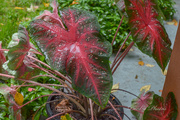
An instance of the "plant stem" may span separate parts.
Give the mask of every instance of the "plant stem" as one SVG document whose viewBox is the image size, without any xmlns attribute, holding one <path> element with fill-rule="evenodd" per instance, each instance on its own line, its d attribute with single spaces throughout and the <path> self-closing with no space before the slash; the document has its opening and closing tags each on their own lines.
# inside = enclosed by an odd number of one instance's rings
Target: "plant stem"
<svg viewBox="0 0 180 120">
<path fill-rule="evenodd" d="M 9 51 L 9 49 L 0 49 L 0 51 Z"/>
<path fill-rule="evenodd" d="M 110 114 L 101 114 L 101 116 L 109 116 L 114 119 L 117 120 L 118 120 L 116 117 Z"/>
<path fill-rule="evenodd" d="M 48 118 L 45 120 L 50 120 L 55 117 L 60 116 L 66 113 L 69 113 L 74 112 L 82 114 L 83 116 L 85 115 L 81 112 L 76 110 L 70 110 L 65 112 L 59 113 Z"/>
<path fill-rule="evenodd" d="M 117 90 L 125 92 L 134 96 L 140 99 L 140 100 L 142 99 L 138 96 L 128 91 L 121 89 L 111 89 L 113 90 Z"/>
<path fill-rule="evenodd" d="M 113 44 L 117 35 L 118 32 L 123 20 L 124 16 L 125 15 L 123 15 L 120 22 L 115 34 L 113 40 L 111 44 L 113 47 Z"/>
<path fill-rule="evenodd" d="M 85 110 L 80 103 L 79 103 L 71 97 L 70 97 L 64 93 L 58 90 L 48 86 L 34 81 L 21 79 L 16 79 L 22 81 L 26 81 L 26 82 L 38 85 L 46 88 L 58 93 L 66 97 L 77 105 L 82 111 L 83 113 L 87 112 Z"/>
<path fill-rule="evenodd" d="M 125 57 L 133 45 L 134 45 L 134 42 L 132 42 L 128 47 L 128 48 L 127 47 L 125 51 L 122 53 L 123 55 L 118 58 L 117 62 L 115 64 L 117 64 L 113 71 L 112 72 L 113 75 L 116 70 L 122 61 Z M 118 61 L 119 61 L 119 62 Z M 118 62 L 118 63 L 117 62 Z M 113 66 L 114 67 L 114 66 Z M 113 69 L 113 68 L 112 68 Z"/>
<path fill-rule="evenodd" d="M 92 120 L 94 120 L 93 110 L 92 101 L 89 97 L 90 108 L 91 114 L 91 116 Z"/>
<path fill-rule="evenodd" d="M 18 108 L 20 108 L 20 109 L 30 103 L 38 99 L 39 98 L 49 96 L 58 95 L 60 94 L 47 94 L 49 95 L 44 95 L 34 98 L 33 100 L 29 101 Z"/>
<path fill-rule="evenodd" d="M 44 55 L 35 48 L 31 46 L 32 49 L 36 51 L 35 52 L 33 51 L 30 52 L 35 53 L 43 56 Z"/>
<path fill-rule="evenodd" d="M 0 73 L 0 77 L 1 76 L 9 78 L 16 78 L 13 76 L 9 75 Z"/>
<path fill-rule="evenodd" d="M 143 114 L 143 112 L 137 110 L 130 107 L 119 105 L 114 105 L 114 107 L 121 107 L 129 109 L 140 113 Z M 109 107 L 104 108 L 101 112 L 106 110 L 110 108 L 111 108 L 111 106 L 107 106 Z"/>
<path fill-rule="evenodd" d="M 113 62 L 112 67 L 113 69 L 113 67 L 117 61 L 117 57 L 118 57 L 125 43 L 129 37 L 131 33 L 131 31 L 126 38 L 123 42 L 123 43 L 119 49 L 117 53 Z"/>
<path fill-rule="evenodd" d="M 50 66 L 43 62 L 29 55 L 26 56 L 34 60 L 47 67 L 51 69 L 52 70 L 52 68 Z M 57 73 L 58 76 L 66 80 L 71 84 L 72 83 L 69 79 L 59 72 L 55 70 L 53 70 L 56 74 Z"/>
<path fill-rule="evenodd" d="M 120 119 L 121 120 L 123 119 L 121 117 L 115 108 L 109 100 L 108 101 L 108 102 L 110 105 L 114 110 Z"/>
<path fill-rule="evenodd" d="M 67 87 L 71 90 L 72 94 L 74 90 L 67 84 L 66 85 L 65 81 L 61 80 L 61 79 L 54 76 L 55 75 L 49 74 L 51 75 L 38 75 L 31 78 L 31 79 L 39 77 L 43 77 L 44 76 L 53 78 L 57 80 L 66 87 Z M 43 67 L 43 69 L 44 69 L 44 68 Z M 46 69 L 46 71 L 47 71 L 47 70 Z"/>
<path fill-rule="evenodd" d="M 89 114 L 88 109 L 88 104 L 87 97 L 84 96 L 83 98 L 84 100 L 84 105 L 86 112 L 86 118 L 87 120 L 89 115 L 88 112 Z"/>
<path fill-rule="evenodd" d="M 10 88 L 23 87 L 34 86 L 38 86 L 35 84 L 32 84 L 28 85 L 23 85 L 13 86 Z M 63 85 L 51 84 L 46 84 L 45 85 L 52 86 L 63 87 L 67 87 Z"/>
</svg>

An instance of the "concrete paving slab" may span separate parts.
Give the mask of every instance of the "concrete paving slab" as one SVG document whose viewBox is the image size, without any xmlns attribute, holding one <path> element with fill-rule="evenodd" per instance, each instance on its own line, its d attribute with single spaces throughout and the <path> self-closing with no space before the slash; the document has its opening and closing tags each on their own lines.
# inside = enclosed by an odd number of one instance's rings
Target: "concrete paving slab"
<svg viewBox="0 0 180 120">
<path fill-rule="evenodd" d="M 162 73 L 161 70 L 157 64 L 153 59 L 148 56 L 144 54 L 135 47 L 133 47 L 133 50 L 135 51 L 130 51 L 121 64 L 113 76 L 114 82 L 114 84 L 119 83 L 120 83 L 120 88 L 131 92 L 137 95 L 139 95 L 140 91 L 139 91 L 142 86 L 147 85 L 151 85 L 151 90 L 155 92 L 156 94 L 161 95 L 161 91 L 160 93 L 159 90 L 162 90 L 165 81 L 165 77 Z M 124 106 L 126 106 L 130 107 L 131 105 L 131 100 L 135 98 L 135 97 L 124 92 L 115 92 L 117 93 L 113 93 L 117 96 Z M 175 40 L 176 34 L 176 32 L 178 27 L 173 25 L 167 25 L 165 21 L 164 24 L 164 25 L 167 32 L 171 41 L 172 41 L 172 48 Z M 180 0 L 174 0 L 176 3 L 176 5 L 174 6 L 177 11 L 177 12 L 174 17 L 175 19 L 179 21 L 180 19 Z M 131 119 L 132 120 L 136 120 L 128 109 L 124 109 L 124 111 Z M 140 61 L 142 61 L 146 64 L 156 65 L 153 67 L 141 66 L 137 63 Z M 114 59 L 115 55 L 113 55 L 110 60 L 112 61 Z M 125 116 L 123 120 L 128 120 Z"/>
</svg>

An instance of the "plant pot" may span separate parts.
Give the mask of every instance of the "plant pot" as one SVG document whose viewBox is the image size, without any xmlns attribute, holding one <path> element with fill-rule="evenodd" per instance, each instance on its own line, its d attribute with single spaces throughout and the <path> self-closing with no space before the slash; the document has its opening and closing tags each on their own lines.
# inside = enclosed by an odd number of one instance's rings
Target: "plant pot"
<svg viewBox="0 0 180 120">
<path fill-rule="evenodd" d="M 50 96 L 47 101 L 48 103 L 46 105 L 46 110 L 49 117 L 53 116 L 54 115 L 60 113 L 55 110 L 55 106 L 60 103 L 63 98 L 65 98 L 65 97 L 60 95 L 58 96 Z M 120 101 L 112 94 L 110 94 L 110 98 L 109 99 L 113 105 L 122 105 Z M 118 118 L 117 114 L 115 112 L 112 108 L 109 108 L 102 112 L 102 114 L 110 114 L 117 118 Z M 82 114 L 76 113 L 71 113 L 71 117 L 72 115 L 75 119 L 80 120 L 89 120 L 90 118 L 88 119 L 81 115 Z M 122 107 L 119 107 L 115 109 L 119 110 L 118 111 L 122 119 L 123 119 L 124 113 L 123 115 L 124 111 Z M 115 119 L 108 117 L 110 116 L 104 116 L 100 118 L 97 119 L 100 120 L 113 120 Z M 78 110 L 78 109 L 75 104 L 71 102 L 73 105 L 73 110 Z M 60 116 L 56 117 L 50 120 L 60 120 Z M 59 98 L 59 101 L 53 102 L 49 102 L 52 101 L 58 100 Z M 110 106 L 108 103 L 107 106 Z M 55 94 L 55 93 L 56 92 L 52 93 Z"/>
</svg>

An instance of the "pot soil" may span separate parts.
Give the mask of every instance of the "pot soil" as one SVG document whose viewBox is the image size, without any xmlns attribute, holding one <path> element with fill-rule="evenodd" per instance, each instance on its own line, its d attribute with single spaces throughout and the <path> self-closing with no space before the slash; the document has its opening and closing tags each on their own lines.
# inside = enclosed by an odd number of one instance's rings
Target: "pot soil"
<svg viewBox="0 0 180 120">
<path fill-rule="evenodd" d="M 59 96 L 51 96 L 49 97 L 47 102 L 49 102 L 46 105 L 46 110 L 49 117 L 50 117 L 57 114 L 64 111 L 62 110 L 64 109 L 69 110 L 67 109 L 79 110 L 75 104 L 68 100 L 63 96 L 61 95 L 57 95 Z M 119 120 L 117 115 L 114 110 L 110 107 L 108 108 L 110 109 L 107 109 L 101 113 L 100 117 L 99 115 L 97 119 L 98 120 L 114 120 L 113 118 L 107 115 L 108 114 L 109 114 L 115 117 Z M 79 113 L 78 113 L 73 112 L 69 113 L 72 118 L 76 120 L 90 120 L 91 115 L 90 117 L 89 115 L 89 118 L 84 117 L 83 115 Z M 110 102 L 114 105 L 122 105 L 118 99 L 112 94 L 110 94 L 110 99 L 109 97 Z M 124 115 L 123 112 L 124 114 L 124 112 L 122 107 L 116 107 L 116 109 L 119 113 L 121 117 L 122 119 Z M 60 120 L 60 116 L 58 116 L 52 119 L 50 120 Z M 58 104 L 62 104 L 61 105 L 60 109 L 56 109 L 58 108 L 56 107 Z M 66 107 L 63 107 L 63 104 L 66 104 Z M 108 103 L 106 107 L 110 106 Z M 103 113 L 104 115 L 105 116 L 101 116 Z"/>
</svg>

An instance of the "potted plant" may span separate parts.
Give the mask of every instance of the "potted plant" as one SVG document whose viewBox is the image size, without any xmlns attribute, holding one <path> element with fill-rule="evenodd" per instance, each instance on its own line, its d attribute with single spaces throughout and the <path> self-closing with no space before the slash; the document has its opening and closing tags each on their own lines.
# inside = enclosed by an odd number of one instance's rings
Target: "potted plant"
<svg viewBox="0 0 180 120">
<path fill-rule="evenodd" d="M 62 101 L 57 102 L 51 101 L 48 103 L 57 103 L 53 108 L 61 112 L 46 119 L 49 120 L 59 116 L 67 118 L 80 119 L 122 119 L 121 113 L 124 114 L 121 108 L 126 106 L 119 105 L 114 102 L 115 96 L 110 97 L 113 82 L 112 75 L 115 71 L 132 46 L 136 43 L 137 47 L 144 53 L 154 58 L 163 71 L 167 65 L 171 54 L 170 41 L 163 26 L 161 24 L 159 16 L 157 11 L 159 10 L 155 1 L 151 0 L 126 0 L 125 3 L 127 13 L 129 17 L 129 23 L 131 30 L 129 34 L 132 34 L 134 40 L 120 56 L 119 55 L 122 48 L 121 46 L 110 68 L 109 61 L 109 57 L 111 56 L 113 43 L 117 34 L 115 36 L 111 44 L 103 38 L 100 32 L 100 28 L 96 16 L 89 12 L 81 10 L 68 8 L 61 10 L 59 15 L 56 1 L 52 1 L 53 12 L 48 11 L 44 11 L 44 13 L 32 20 L 27 29 L 20 25 L 18 33 L 14 34 L 8 48 L 10 49 L 4 49 L 0 48 L 1 66 L 0 76 L 4 79 L 8 78 L 12 78 L 19 81 L 21 85 L 17 86 L 13 86 L 1 85 L 0 91 L 9 103 L 9 107 L 14 118 L 18 120 L 24 119 L 21 110 L 24 106 L 37 99 L 45 96 L 40 96 L 31 101 L 28 102 L 21 105 L 17 102 L 17 98 L 22 96 L 17 90 L 18 87 L 38 85 L 56 92 L 47 96 L 53 96 Z M 132 104 L 135 107 L 131 108 L 133 114 L 139 119 L 151 120 L 153 116 L 157 119 L 163 118 L 170 119 L 175 119 L 177 115 L 177 106 L 173 92 L 168 93 L 165 103 L 162 98 L 152 92 L 145 93 L 143 91 Z M 56 79 L 61 84 L 43 84 L 35 81 L 35 79 L 44 76 Z M 48 64 L 37 59 L 36 54 L 44 55 Z M 58 86 L 64 89 L 58 90 L 50 86 Z M 7 56 L 8 60 L 7 61 L 3 51 L 8 51 Z M 40 53 L 36 48 L 36 44 L 37 44 L 41 51 Z M 40 70 L 45 72 L 47 74 L 39 74 Z M 29 41 L 32 39 L 35 44 L 34 45 Z M 126 90 L 116 89 L 117 90 L 125 91 Z M 128 37 L 124 41 L 123 45 L 128 38 Z M 157 112 L 156 107 L 159 111 Z"/>
</svg>

